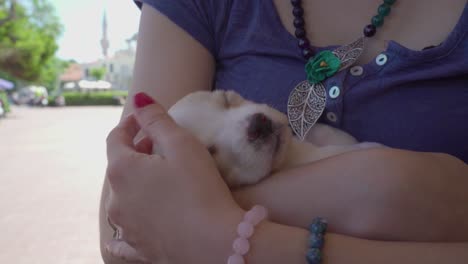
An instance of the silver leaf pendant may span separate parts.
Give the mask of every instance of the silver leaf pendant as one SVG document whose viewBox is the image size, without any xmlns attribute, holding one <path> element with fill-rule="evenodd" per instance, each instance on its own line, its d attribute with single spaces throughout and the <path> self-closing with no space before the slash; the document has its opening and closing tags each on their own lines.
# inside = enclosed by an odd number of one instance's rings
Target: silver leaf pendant
<svg viewBox="0 0 468 264">
<path fill-rule="evenodd" d="M 312 126 L 317 122 L 325 108 L 326 99 L 325 86 L 321 83 L 311 84 L 306 80 L 296 86 L 291 93 L 288 99 L 288 116 L 289 122 L 294 133 L 298 136 L 300 140 L 303 140 Z"/>
<path fill-rule="evenodd" d="M 290 125 L 293 131 L 300 140 L 304 140 L 308 132 L 321 116 L 326 106 L 326 93 L 325 86 L 321 83 L 312 84 L 305 80 L 298 84 L 292 91 L 289 96 L 288 101 L 287 112 Z M 334 55 L 340 59 L 340 67 L 338 71 L 344 70 L 354 64 L 363 52 L 365 37 L 361 37 L 353 43 L 339 47 L 333 51 Z"/>
<path fill-rule="evenodd" d="M 338 47 L 338 48 L 333 51 L 334 55 L 338 57 L 340 60 L 340 66 L 339 71 L 340 71 L 349 67 L 355 63 L 362 53 L 364 49 L 365 39 L 365 37 L 362 37 L 357 40 L 347 45 Z"/>
</svg>

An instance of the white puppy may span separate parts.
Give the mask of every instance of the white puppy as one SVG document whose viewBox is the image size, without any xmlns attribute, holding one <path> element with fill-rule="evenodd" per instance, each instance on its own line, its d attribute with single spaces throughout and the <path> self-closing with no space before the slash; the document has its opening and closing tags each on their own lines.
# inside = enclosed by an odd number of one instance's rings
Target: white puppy
<svg viewBox="0 0 468 264">
<path fill-rule="evenodd" d="M 340 130 L 321 124 L 317 124 L 310 130 L 307 141 L 300 141 L 293 136 L 289 127 L 287 117 L 282 113 L 266 105 L 259 104 L 249 101 L 232 91 L 223 91 L 207 92 L 203 91 L 190 94 L 180 100 L 170 109 L 169 113 L 178 124 L 191 132 L 206 145 L 215 160 L 221 174 L 230 187 L 236 187 L 242 185 L 253 184 L 274 172 L 308 163 L 345 152 L 380 145 L 375 143 L 358 143 L 352 136 Z"/>
<path fill-rule="evenodd" d="M 232 188 L 255 183 L 275 172 L 315 161 L 352 150 L 381 146 L 376 143 L 359 143 L 350 135 L 340 130 L 321 124 L 317 124 L 313 126 L 306 141 L 300 141 L 293 136 L 289 127 L 287 117 L 282 113 L 266 105 L 259 104 L 246 100 L 236 93 L 231 91 L 216 91 L 212 92 L 200 91 L 188 95 L 180 100 L 169 109 L 170 116 L 181 126 L 187 129 L 197 137 L 208 149 L 215 160 L 219 170 L 226 183 Z M 128 260 L 139 260 L 137 252 L 123 241 L 113 241 L 108 251 L 115 256 L 122 257 Z"/>
</svg>

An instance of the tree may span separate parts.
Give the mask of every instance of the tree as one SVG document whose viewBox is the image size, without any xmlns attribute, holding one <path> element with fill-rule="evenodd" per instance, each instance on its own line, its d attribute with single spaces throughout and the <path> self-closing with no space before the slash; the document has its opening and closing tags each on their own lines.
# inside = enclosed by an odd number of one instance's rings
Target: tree
<svg viewBox="0 0 468 264">
<path fill-rule="evenodd" d="M 16 10 L 16 0 L 11 0 L 10 3 L 8 10 L 6 12 L 6 17 L 0 19 L 0 26 L 1 26 L 9 21 L 13 20 L 15 18 Z M 1 2 L 0 0 L 0 4 L 3 6 L 5 5 L 5 1 L 3 0 Z M 5 12 L 4 10 L 3 12 Z"/>
<path fill-rule="evenodd" d="M 97 80 L 102 80 L 104 77 L 106 73 L 106 68 L 102 68 L 104 67 L 100 68 L 94 68 L 90 69 L 90 75 Z"/>
<path fill-rule="evenodd" d="M 33 0 L 22 2 L 15 0 L 0 0 L 0 70 L 16 78 L 45 85 L 51 85 L 63 69 L 63 62 L 55 57 L 55 53 L 58 49 L 57 40 L 63 29 L 52 5 L 46 0 Z"/>
</svg>

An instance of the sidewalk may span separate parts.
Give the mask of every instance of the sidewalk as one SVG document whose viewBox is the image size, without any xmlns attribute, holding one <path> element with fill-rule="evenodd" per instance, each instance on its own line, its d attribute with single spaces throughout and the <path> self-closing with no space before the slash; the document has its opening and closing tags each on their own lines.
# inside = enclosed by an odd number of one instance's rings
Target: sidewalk
<svg viewBox="0 0 468 264">
<path fill-rule="evenodd" d="M 106 162 L 105 151 L 105 139 L 109 131 L 118 121 L 122 107 L 25 108 L 12 108 L 12 113 L 5 119 L 0 119 L 0 225 L 2 229 L 0 237 L 0 263 L 25 264 L 76 264 L 93 264 L 102 263 L 100 258 L 98 232 L 98 209 L 101 186 L 103 180 Z"/>
</svg>

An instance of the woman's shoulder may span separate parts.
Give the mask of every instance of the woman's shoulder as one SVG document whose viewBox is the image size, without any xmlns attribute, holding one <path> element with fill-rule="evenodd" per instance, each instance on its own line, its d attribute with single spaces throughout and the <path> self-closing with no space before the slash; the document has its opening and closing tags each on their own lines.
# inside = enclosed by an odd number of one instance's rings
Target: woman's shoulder
<svg viewBox="0 0 468 264">
<path fill-rule="evenodd" d="M 265 1 L 235 0 L 134 0 L 140 9 L 143 4 L 151 6 L 167 17 L 173 22 L 187 32 L 204 46 L 216 57 L 219 51 L 227 33 L 238 32 L 256 18 L 254 14 L 255 10 L 259 10 Z"/>
</svg>

